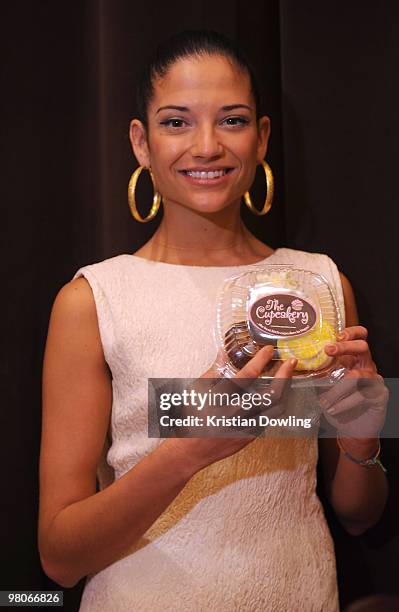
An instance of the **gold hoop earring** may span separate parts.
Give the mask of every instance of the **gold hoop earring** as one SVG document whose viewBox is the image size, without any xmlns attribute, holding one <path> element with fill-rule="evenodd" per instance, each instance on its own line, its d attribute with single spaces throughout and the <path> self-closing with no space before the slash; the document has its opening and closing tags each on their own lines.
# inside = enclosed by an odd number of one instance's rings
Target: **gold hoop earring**
<svg viewBox="0 0 399 612">
<path fill-rule="evenodd" d="M 128 187 L 128 200 L 131 212 L 134 218 L 139 222 L 144 223 L 152 220 L 156 215 L 160 207 L 161 201 L 161 194 L 157 191 L 153 174 L 151 168 L 147 168 L 144 166 L 139 166 L 133 173 L 130 179 Z M 153 183 L 154 191 L 153 201 L 151 209 L 148 215 L 144 219 L 139 215 L 136 204 L 135 195 L 135 191 L 138 179 L 143 169 L 147 169 L 149 171 L 152 182 Z"/>
<path fill-rule="evenodd" d="M 255 215 L 260 216 L 267 214 L 270 210 L 272 203 L 274 191 L 274 180 L 272 172 L 270 166 L 262 159 L 262 165 L 265 172 L 266 177 L 267 191 L 265 202 L 263 208 L 259 211 L 253 204 L 250 195 L 248 191 L 244 194 L 244 199 L 247 206 Z"/>
</svg>

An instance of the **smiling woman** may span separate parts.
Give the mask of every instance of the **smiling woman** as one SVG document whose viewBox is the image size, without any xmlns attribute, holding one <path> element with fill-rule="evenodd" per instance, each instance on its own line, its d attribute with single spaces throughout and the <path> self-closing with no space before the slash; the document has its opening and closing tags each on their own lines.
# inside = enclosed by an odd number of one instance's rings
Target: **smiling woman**
<svg viewBox="0 0 399 612">
<path fill-rule="evenodd" d="M 166 78 L 158 76 L 154 78 L 151 96 L 147 96 L 148 104 L 145 118 L 131 121 L 130 136 L 135 154 L 140 164 L 151 169 L 164 202 L 164 221 L 147 248 L 158 242 L 166 243 L 170 230 L 175 233 L 174 246 L 193 247 L 192 253 L 201 243 L 203 254 L 217 244 L 228 249 L 236 232 L 242 195 L 251 187 L 257 165 L 264 159 L 271 124 L 267 117 L 257 118 L 257 108 L 249 73 L 243 67 L 222 55 L 202 54 L 183 57 L 169 66 Z M 240 223 L 242 257 L 250 257 L 255 238 Z M 184 230 L 184 236 L 175 235 L 187 214 L 196 223 L 190 236 Z M 212 214 L 212 219 L 206 220 L 204 216 L 192 215 L 193 211 Z M 231 254 L 226 250 L 225 259 L 231 264 Z M 220 220 L 219 229 L 215 225 L 216 218 Z M 167 260 L 167 254 L 163 253 L 161 257 Z M 220 255 L 218 263 L 222 263 Z"/>
<path fill-rule="evenodd" d="M 45 354 L 43 386 L 43 429 L 40 472 L 39 548 L 44 569 L 53 580 L 68 588 L 87 576 L 80 610 L 86 612 L 110 610 L 250 612 L 256 610 L 338 610 L 334 548 L 315 487 L 318 452 L 315 438 L 214 437 L 157 439 L 148 437 L 148 378 L 197 378 L 199 382 L 220 375 L 213 335 L 216 293 L 226 277 L 246 271 L 253 264 L 289 264 L 324 275 L 335 295 L 342 320 L 349 324 L 341 340 L 325 351 L 348 358 L 345 364 L 352 375 L 378 377 L 366 340 L 368 331 L 358 325 L 351 287 L 327 255 L 280 248 L 275 251 L 257 239 L 245 226 L 240 215 L 241 199 L 251 208 L 249 194 L 257 165 L 264 164 L 269 191 L 261 215 L 270 209 L 272 194 L 271 172 L 264 160 L 270 133 L 270 118 L 261 116 L 256 84 L 248 63 L 232 43 L 215 32 L 180 33 L 161 46 L 139 85 L 139 116 L 130 123 L 130 140 L 140 167 L 134 174 L 129 189 L 131 207 L 136 216 L 134 189 L 141 170 L 149 169 L 156 193 L 149 218 L 153 218 L 163 200 L 164 219 L 151 239 L 135 254 L 123 254 L 79 269 L 71 282 L 61 289 L 53 306 Z M 324 455 L 331 502 L 344 526 L 352 533 L 360 533 L 378 520 L 386 499 L 386 478 L 379 468 L 363 469 L 378 447 L 378 424 L 373 407 L 376 426 L 365 440 L 347 436 L 339 447 L 334 443 Z M 236 378 L 258 378 L 273 356 L 267 346 L 256 353 L 237 373 Z M 275 378 L 291 379 L 298 360 L 292 358 L 275 367 Z M 348 409 L 330 394 L 326 403 L 339 411 Z M 96 473 L 101 489 L 96 493 Z"/>
</svg>

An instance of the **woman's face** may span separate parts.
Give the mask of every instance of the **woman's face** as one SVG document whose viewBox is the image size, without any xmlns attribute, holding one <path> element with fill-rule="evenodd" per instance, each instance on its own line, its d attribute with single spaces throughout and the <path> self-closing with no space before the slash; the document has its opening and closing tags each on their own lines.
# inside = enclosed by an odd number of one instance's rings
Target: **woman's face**
<svg viewBox="0 0 399 612">
<path fill-rule="evenodd" d="M 257 124 L 255 105 L 251 92 L 249 76 L 238 69 L 222 56 L 204 56 L 200 58 L 188 58 L 174 63 L 165 76 L 154 83 L 154 95 L 148 110 L 148 134 L 139 120 L 132 120 L 130 134 L 135 154 L 140 164 L 152 169 L 158 190 L 161 194 L 165 203 L 176 202 L 192 209 L 203 212 L 215 212 L 240 201 L 242 196 L 250 187 L 254 179 L 256 166 L 265 156 L 270 127 L 268 117 L 263 117 Z"/>
</svg>

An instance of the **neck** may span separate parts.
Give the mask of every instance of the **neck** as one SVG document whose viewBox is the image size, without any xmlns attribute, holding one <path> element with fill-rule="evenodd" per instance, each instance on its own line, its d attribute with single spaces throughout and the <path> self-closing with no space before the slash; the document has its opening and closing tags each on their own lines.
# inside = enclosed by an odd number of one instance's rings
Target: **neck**
<svg viewBox="0 0 399 612">
<path fill-rule="evenodd" d="M 194 211 L 181 205 L 171 202 L 166 202 L 162 222 L 150 241 L 139 251 L 149 259 L 185 265 L 239 265 L 243 263 L 253 263 L 271 254 L 272 250 L 254 237 L 242 221 L 240 215 L 240 200 L 220 211 L 211 213 Z"/>
<path fill-rule="evenodd" d="M 200 254 L 212 250 L 228 250 L 238 243 L 242 243 L 243 239 L 245 226 L 241 220 L 239 212 L 239 202 L 220 211 L 212 213 L 194 211 L 184 206 L 170 202 L 167 202 L 164 208 L 163 220 L 155 235 L 154 240 L 171 248 L 190 249 L 192 253 L 196 252 Z"/>
</svg>

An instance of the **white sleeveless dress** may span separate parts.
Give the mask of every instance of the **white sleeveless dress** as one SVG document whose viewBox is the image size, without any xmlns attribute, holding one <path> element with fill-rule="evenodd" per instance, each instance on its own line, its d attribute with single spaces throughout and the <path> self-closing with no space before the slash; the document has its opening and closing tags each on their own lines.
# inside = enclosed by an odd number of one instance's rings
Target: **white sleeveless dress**
<svg viewBox="0 0 399 612">
<path fill-rule="evenodd" d="M 87 577 L 79 612 L 298 612 L 337 612 L 338 604 L 334 547 L 316 491 L 317 439 L 257 438 L 239 452 L 198 472 L 145 534 L 120 559 L 101 571 Z M 248 266 L 219 267 L 187 266 L 148 261 L 137 256 L 123 254 L 79 269 L 73 277 L 84 276 L 90 284 L 95 300 L 104 355 L 112 373 L 113 401 L 110 431 L 98 474 L 101 490 L 121 476 L 164 441 L 147 437 L 147 378 L 197 377 L 209 368 L 217 354 L 213 333 L 216 294 L 223 279 L 245 270 Z M 265 259 L 265 263 L 287 263 L 324 275 L 336 296 L 344 323 L 345 315 L 342 288 L 336 264 L 325 255 L 281 248 Z"/>
</svg>

